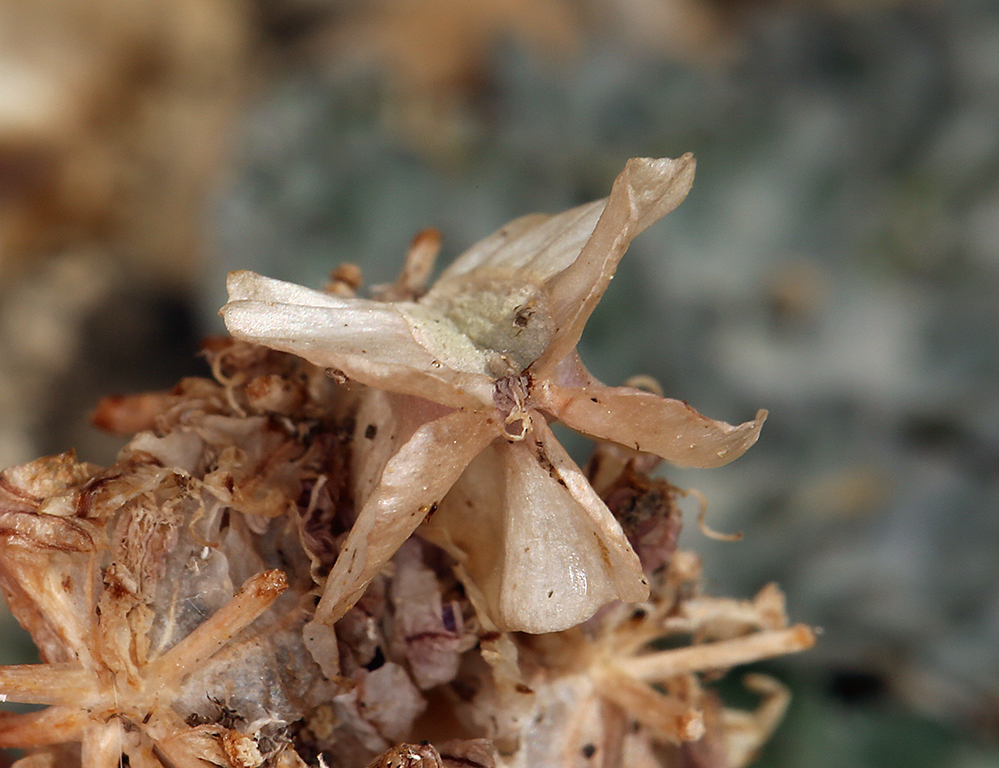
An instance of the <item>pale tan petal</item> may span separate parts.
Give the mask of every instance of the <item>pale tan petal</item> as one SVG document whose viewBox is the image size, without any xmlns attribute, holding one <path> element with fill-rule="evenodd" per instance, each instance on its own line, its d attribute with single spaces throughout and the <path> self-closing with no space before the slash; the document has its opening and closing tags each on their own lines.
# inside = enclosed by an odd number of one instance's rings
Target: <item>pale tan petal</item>
<svg viewBox="0 0 999 768">
<path fill-rule="evenodd" d="M 387 463 L 378 484 L 360 512 L 326 582 L 324 593 L 316 612 L 316 621 L 329 624 L 337 620 L 359 599 L 367 585 L 401 545 L 437 506 L 468 464 L 495 437 L 498 428 L 476 413 L 456 411 L 421 426 Z"/>
<path fill-rule="evenodd" d="M 459 562 L 472 580 L 477 591 L 481 592 L 491 619 L 495 622 L 502 568 L 505 506 L 505 469 L 503 448 L 507 445 L 506 440 L 495 440 L 484 448 L 471 462 L 441 502 L 437 511 L 420 530 L 421 536 L 446 550 Z"/>
<path fill-rule="evenodd" d="M 327 307 L 337 309 L 343 308 L 347 303 L 344 298 L 312 289 L 289 282 L 263 276 L 249 270 L 235 270 L 227 275 L 226 285 L 230 302 L 241 301 L 249 301 L 317 307 Z"/>
<path fill-rule="evenodd" d="M 518 616 L 525 606 L 529 609 L 521 622 L 538 621 L 537 629 L 525 631 L 548 632 L 577 625 L 609 600 L 640 601 L 648 597 L 648 588 L 640 563 L 618 523 L 542 419 L 534 417 L 533 444 L 527 441 L 510 447 L 506 469 L 506 533 L 507 543 L 500 608 L 502 616 Z M 542 542 L 540 551 L 526 552 L 532 541 Z M 562 573 L 561 585 L 544 588 Z M 533 606 L 526 599 L 529 593 L 539 603 Z M 552 605 L 562 590 L 561 605 Z"/>
<path fill-rule="evenodd" d="M 534 435 L 522 442 L 495 441 L 471 466 L 428 527 L 427 537 L 458 553 L 463 565 L 487 601 L 491 618 L 501 629 L 539 633 L 559 631 L 577 625 L 611 600 L 641 601 L 649 593 L 640 564 L 618 524 L 548 428 L 540 414 L 534 414 Z"/>
<path fill-rule="evenodd" d="M 599 219 L 577 258 L 546 285 L 558 331 L 548 348 L 533 366 L 537 376 L 544 376 L 550 373 L 577 344 L 585 324 L 604 292 L 631 240 L 676 207 L 686 197 L 693 180 L 695 161 L 688 153 L 677 160 L 640 158 L 631 159 L 617 178 Z"/>
<path fill-rule="evenodd" d="M 454 407 L 474 407 L 491 401 L 491 389 L 483 354 L 445 318 L 420 305 L 338 297 L 244 271 L 231 273 L 228 282 L 231 300 L 219 312 L 234 337 L 301 356 L 314 364 L 342 372 L 345 376 L 367 385 L 418 396 Z"/>
<path fill-rule="evenodd" d="M 737 458 L 756 442 L 767 414 L 765 410 L 758 411 L 754 419 L 736 426 L 707 418 L 682 401 L 660 397 L 651 393 L 629 387 L 606 387 L 595 385 L 584 387 L 562 387 L 552 385 L 535 390 L 539 403 L 570 428 L 594 437 L 611 441 L 639 451 L 655 454 L 677 465 L 705 468 L 723 465 Z"/>
<path fill-rule="evenodd" d="M 576 257 L 592 231 L 603 205 L 601 200 L 556 215 L 530 214 L 511 221 L 489 236 L 472 246 L 444 270 L 431 292 L 447 290 L 447 284 L 454 279 L 472 272 L 510 275 L 519 270 L 520 274 L 539 284 L 561 271 Z"/>
</svg>

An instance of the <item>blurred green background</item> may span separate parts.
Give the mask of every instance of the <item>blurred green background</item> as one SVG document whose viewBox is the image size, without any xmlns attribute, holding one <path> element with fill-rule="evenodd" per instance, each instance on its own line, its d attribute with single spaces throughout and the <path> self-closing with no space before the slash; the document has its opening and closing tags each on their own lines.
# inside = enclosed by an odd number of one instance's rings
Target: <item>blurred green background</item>
<svg viewBox="0 0 999 768">
<path fill-rule="evenodd" d="M 634 243 L 582 340 L 583 361 L 609 385 L 644 372 L 709 416 L 737 422 L 765 406 L 771 414 L 758 446 L 731 466 L 711 471 L 665 471 L 673 481 L 706 493 L 713 527 L 746 534 L 739 544 L 712 542 L 690 525 L 683 544 L 703 554 L 710 591 L 746 598 L 773 579 L 787 592 L 790 616 L 824 628 L 816 650 L 763 667 L 790 683 L 796 695 L 788 717 L 758 762 L 764 766 L 999 766 L 999 6 L 985 1 L 548 0 L 4 0 L 0 5 L 0 466 L 75 447 L 88 460 L 110 464 L 121 442 L 89 427 L 87 413 L 101 395 L 168 387 L 181 376 L 205 371 L 195 355 L 202 334 L 223 331 L 217 316 L 227 270 L 245 268 L 319 287 L 340 261 L 360 264 L 368 285 L 392 280 L 411 236 L 427 225 L 442 230 L 445 262 L 516 215 L 560 210 L 603 195 L 628 157 L 697 154 L 699 171 L 688 201 Z M 25 658 L 29 645 L 6 617 L 2 662 Z"/>
</svg>

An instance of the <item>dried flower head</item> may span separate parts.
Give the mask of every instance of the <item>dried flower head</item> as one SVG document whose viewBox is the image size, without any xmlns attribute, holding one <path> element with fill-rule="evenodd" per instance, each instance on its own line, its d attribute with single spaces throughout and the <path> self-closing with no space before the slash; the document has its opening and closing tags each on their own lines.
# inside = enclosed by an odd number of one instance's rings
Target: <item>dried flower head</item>
<svg viewBox="0 0 999 768">
<path fill-rule="evenodd" d="M 220 312 L 233 336 L 299 355 L 341 377 L 375 388 L 359 409 L 357 446 L 370 437 L 371 449 L 357 458 L 357 519 L 328 578 L 315 620 L 330 625 L 353 606 L 396 550 L 425 520 L 424 534 L 459 559 L 473 598 L 496 627 L 542 633 L 573 627 L 611 600 L 642 601 L 649 592 L 640 562 L 611 513 L 552 433 L 548 422 L 557 419 L 576 431 L 689 466 L 712 467 L 733 460 L 755 442 L 766 412 L 737 427 L 710 420 L 683 403 L 629 387 L 604 387 L 586 371 L 574 348 L 631 240 L 681 202 L 693 181 L 694 160 L 688 155 L 675 160 L 632 159 L 616 179 L 609 197 L 554 216 L 532 215 L 515 220 L 459 257 L 424 296 L 412 275 L 429 273 L 429 268 L 410 268 L 388 302 L 330 295 L 244 271 L 229 277 L 230 302 Z M 435 250 L 414 246 L 413 259 L 432 260 Z"/>
<path fill-rule="evenodd" d="M 750 687 L 764 696 L 756 712 L 730 711 L 701 679 L 728 666 L 806 647 L 813 641 L 807 627 L 787 627 L 781 594 L 770 586 L 748 602 L 701 596 L 699 560 L 676 547 L 678 489 L 645 473 L 657 459 L 604 441 L 587 467 L 587 476 L 637 552 L 652 591 L 647 603 L 609 606 L 581 626 L 546 635 L 496 632 L 477 597 L 455 579 L 455 561 L 435 545 L 414 537 L 401 546 L 354 606 L 329 631 L 333 639 L 325 657 L 314 654 L 312 618 L 321 584 L 350 533 L 355 465 L 347 461 L 351 447 L 369 439 L 365 420 L 346 426 L 389 396 L 378 390 L 364 403 L 302 358 L 229 339 L 218 339 L 206 347 L 217 381 L 185 379 L 169 392 L 104 400 L 95 416 L 107 428 L 140 430 L 108 469 L 79 462 L 69 453 L 0 472 L 0 586 L 14 615 L 34 636 L 43 664 L 0 667 L 0 699 L 49 705 L 36 713 L 0 713 L 0 746 L 27 750 L 15 768 L 196 768 L 341 768 L 419 766 L 438 768 L 566 768 L 570 766 L 742 766 L 779 718 L 788 696 L 776 682 L 756 678 Z M 659 650 L 661 637 L 678 647 Z"/>
<path fill-rule="evenodd" d="M 49 706 L 29 714 L 0 713 L 0 746 L 37 750 L 23 765 L 113 768 L 123 765 L 172 768 L 292 766 L 287 727 L 341 691 L 338 682 L 324 677 L 302 641 L 302 627 L 311 617 L 311 601 L 302 598 L 314 588 L 309 553 L 303 548 L 296 504 L 326 461 L 328 447 L 282 415 L 283 399 L 266 393 L 265 382 L 279 376 L 285 396 L 297 390 L 295 415 L 326 408 L 333 383 L 321 376 L 309 377 L 305 362 L 284 355 L 291 363 L 246 381 L 239 402 L 231 402 L 227 388 L 202 379 L 186 379 L 171 393 L 104 402 L 96 414 L 104 424 L 140 423 L 156 429 L 138 433 L 109 470 L 77 461 L 71 453 L 48 457 L 0 473 L 0 585 L 10 608 L 38 645 L 43 664 L 0 667 L 0 692 L 5 700 Z M 260 349 L 247 360 L 277 355 Z M 57 746 L 79 742 L 78 754 Z"/>
</svg>

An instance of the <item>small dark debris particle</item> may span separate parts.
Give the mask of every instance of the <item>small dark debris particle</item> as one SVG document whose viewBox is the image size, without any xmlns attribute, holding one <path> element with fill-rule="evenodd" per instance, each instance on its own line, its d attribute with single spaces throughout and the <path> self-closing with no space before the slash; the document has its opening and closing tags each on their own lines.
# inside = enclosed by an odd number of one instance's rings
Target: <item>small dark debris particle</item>
<svg viewBox="0 0 999 768">
<path fill-rule="evenodd" d="M 457 631 L 457 625 L 454 610 L 452 604 L 446 604 L 442 606 L 441 615 L 443 625 L 447 631 L 453 633 Z"/>
<path fill-rule="evenodd" d="M 372 439 L 376 436 L 377 432 L 377 428 L 375 424 L 368 424 L 365 430 L 364 437 L 367 439 Z"/>
<path fill-rule="evenodd" d="M 883 678 L 877 674 L 866 671 L 856 670 L 838 670 L 831 675 L 828 686 L 828 692 L 832 697 L 849 705 L 861 705 L 870 703 L 884 697 L 887 686 Z"/>
<path fill-rule="evenodd" d="M 554 593 L 553 590 L 549 590 L 548 594 L 548 598 L 552 598 Z"/>
<path fill-rule="evenodd" d="M 596 751 L 596 746 L 593 744 L 587 744 L 583 746 L 581 751 L 584 758 L 589 759 L 593 757 Z"/>
<path fill-rule="evenodd" d="M 529 323 L 535 312 L 533 308 L 529 307 L 518 307 L 515 314 L 514 323 L 518 328 L 525 328 Z"/>
<path fill-rule="evenodd" d="M 438 502 L 433 502 L 427 509 L 423 522 L 426 523 L 430 521 L 440 506 Z"/>
<path fill-rule="evenodd" d="M 598 398 L 592 397 L 590 398 L 591 402 L 599 404 Z"/>
<path fill-rule="evenodd" d="M 369 672 L 373 672 L 383 666 L 386 662 L 386 658 L 380 646 L 377 646 L 373 658 L 368 663 L 363 665 Z"/>
<path fill-rule="evenodd" d="M 518 683 L 515 687 L 515 689 L 518 693 L 527 694 L 532 694 L 534 693 L 533 689 L 522 683 Z"/>
</svg>

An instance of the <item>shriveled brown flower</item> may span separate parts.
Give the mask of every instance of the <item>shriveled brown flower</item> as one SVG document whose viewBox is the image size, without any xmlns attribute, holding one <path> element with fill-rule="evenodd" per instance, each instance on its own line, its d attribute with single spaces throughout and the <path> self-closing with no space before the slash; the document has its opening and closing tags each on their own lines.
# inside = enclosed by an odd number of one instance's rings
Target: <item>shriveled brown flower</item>
<svg viewBox="0 0 999 768">
<path fill-rule="evenodd" d="M 340 692 L 340 683 L 323 676 L 302 641 L 302 627 L 312 615 L 302 597 L 314 587 L 310 559 L 302 544 L 296 504 L 325 461 L 325 451 L 296 429 L 277 426 L 271 412 L 248 413 L 254 401 L 241 390 L 235 406 L 226 387 L 192 378 L 170 393 L 138 399 L 139 407 L 115 399 L 100 406 L 100 415 L 116 425 L 145 413 L 157 430 L 138 433 L 109 470 L 77 461 L 71 453 L 45 458 L 0 473 L 0 584 L 11 610 L 37 642 L 43 664 L 0 668 L 0 690 L 5 700 L 49 705 L 38 713 L 0 715 L 0 746 L 42 750 L 24 764 L 116 768 L 126 755 L 131 766 L 200 768 L 206 764 L 246 768 L 264 763 L 290 766 L 285 728 Z M 323 402 L 334 384 L 320 375 L 309 408 Z M 77 763 L 55 746 L 74 742 L 82 744 Z"/>
</svg>

